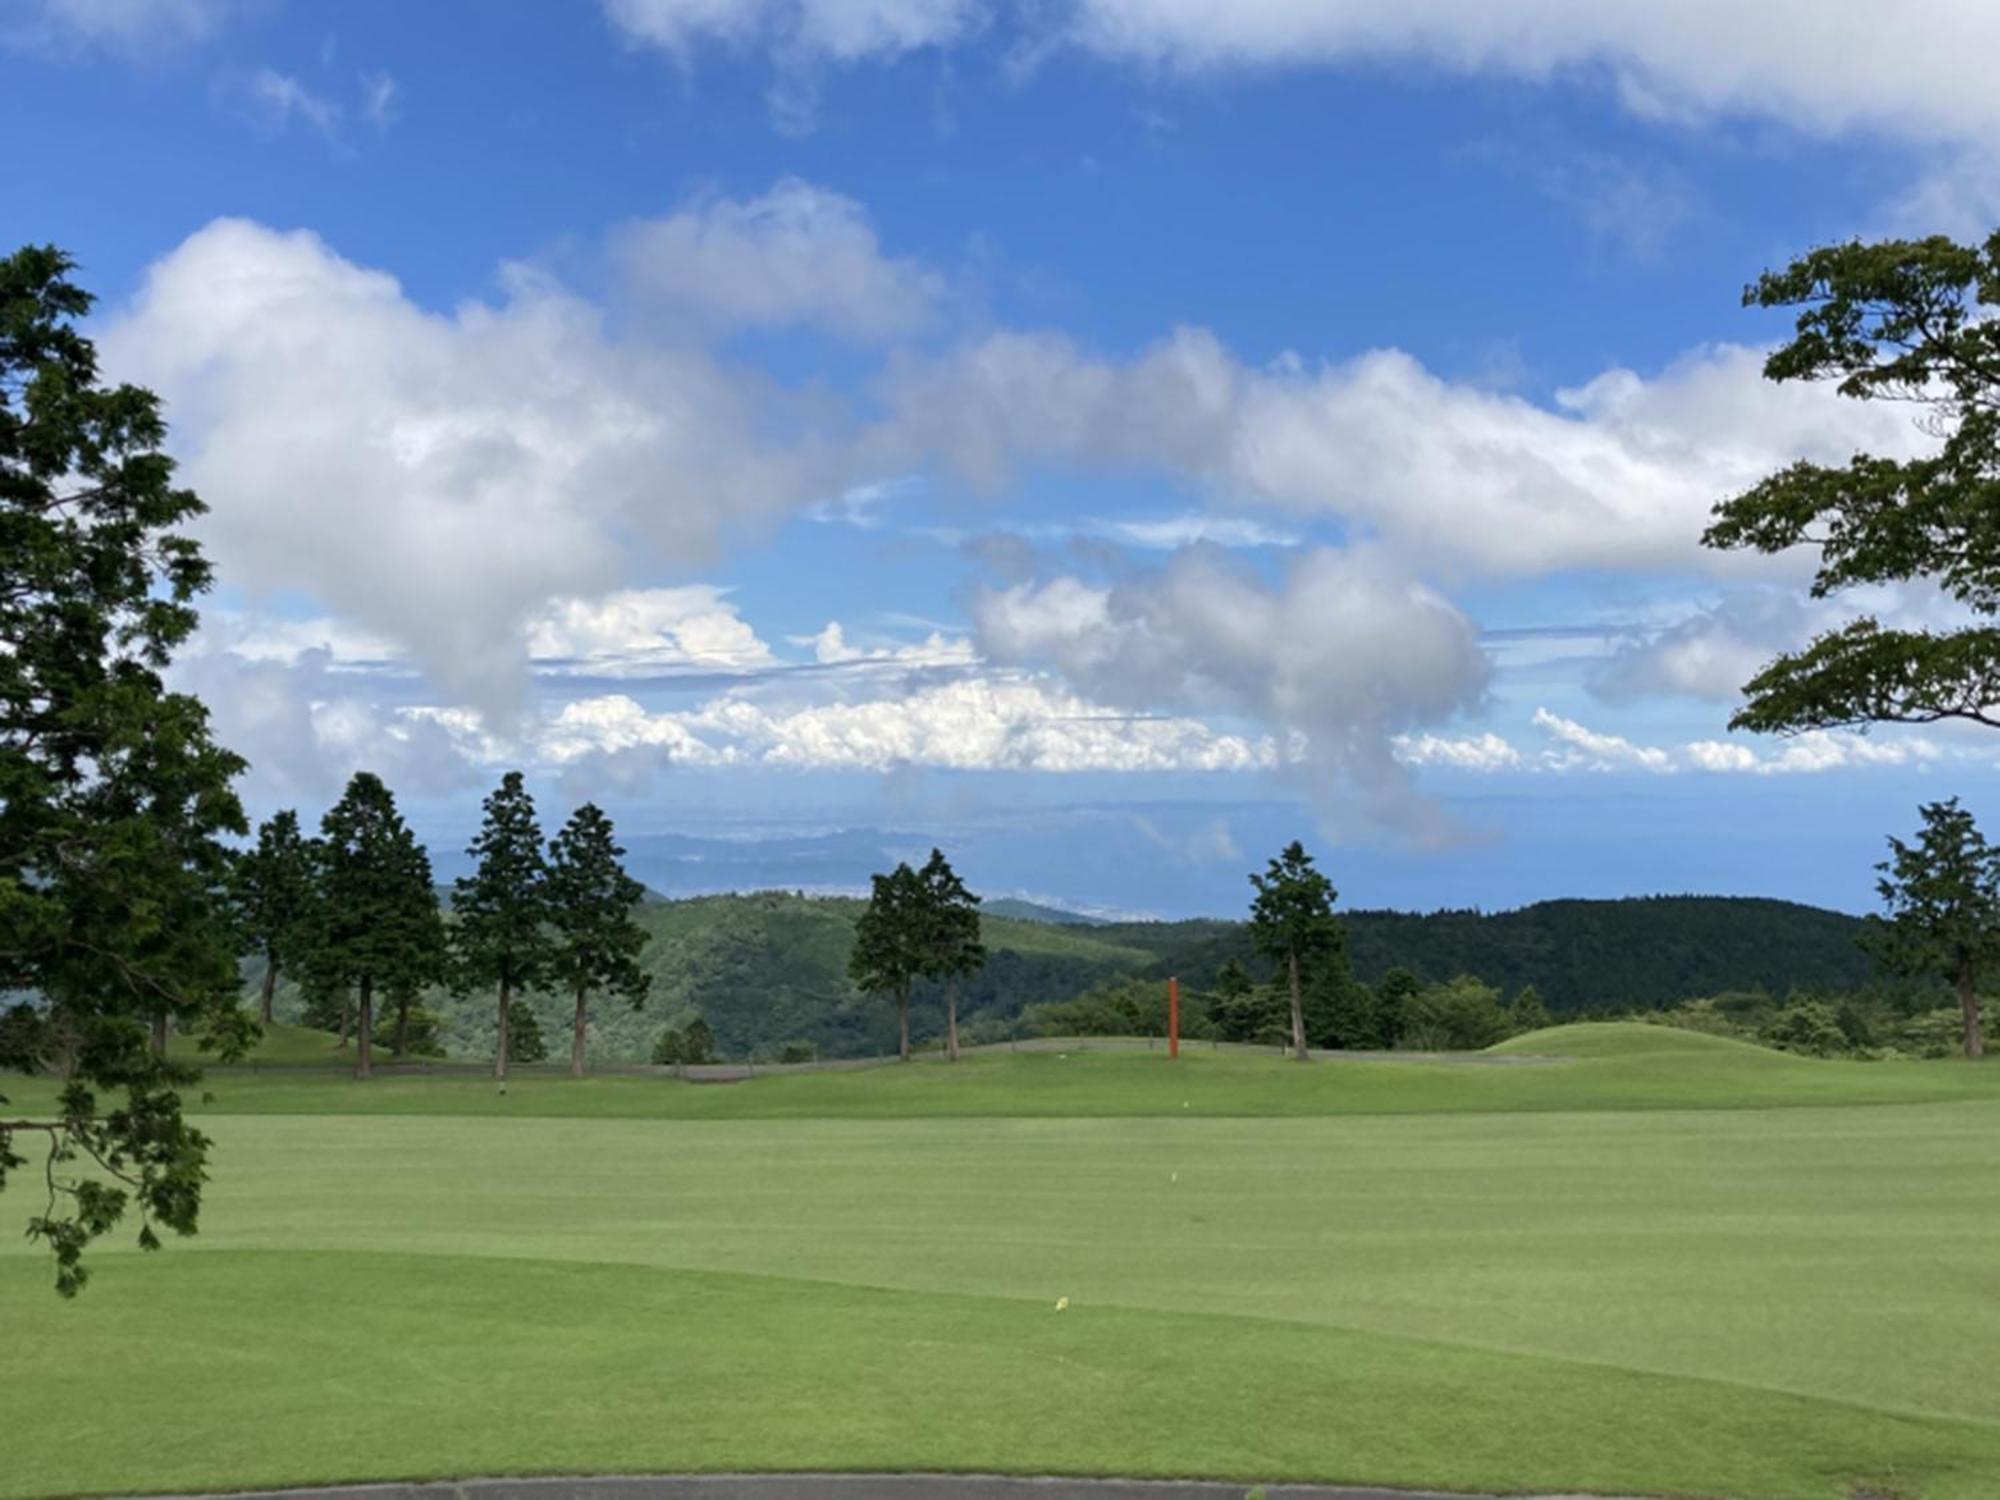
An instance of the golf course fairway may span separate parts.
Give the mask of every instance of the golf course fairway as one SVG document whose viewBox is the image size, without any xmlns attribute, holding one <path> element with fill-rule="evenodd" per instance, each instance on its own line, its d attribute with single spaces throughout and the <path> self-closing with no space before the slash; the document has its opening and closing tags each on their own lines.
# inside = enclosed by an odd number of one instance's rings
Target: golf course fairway
<svg viewBox="0 0 2000 1500">
<path fill-rule="evenodd" d="M 92 1252 L 94 1280 L 73 1303 L 53 1295 L 46 1253 L 9 1235 L 0 1260 L 0 1499 L 485 1474 L 804 1469 L 1044 1472 L 1341 1481 L 1504 1492 L 1969 1500 L 2000 1494 L 2000 1066 L 1812 1061 L 1661 1027 L 1559 1027 L 1503 1045 L 1500 1062 L 1293 1062 L 1242 1052 L 1049 1051 L 702 1086 L 662 1077 L 522 1075 L 504 1097 L 473 1075 L 393 1076 L 362 1084 L 313 1068 L 215 1071 L 197 1120 L 216 1142 L 200 1235 L 141 1257 L 124 1231 Z M 0 1204 L 24 1219 L 34 1191 L 22 1173 Z M 51 1086 L 13 1078 L 0 1091 L 32 1105 Z"/>
</svg>

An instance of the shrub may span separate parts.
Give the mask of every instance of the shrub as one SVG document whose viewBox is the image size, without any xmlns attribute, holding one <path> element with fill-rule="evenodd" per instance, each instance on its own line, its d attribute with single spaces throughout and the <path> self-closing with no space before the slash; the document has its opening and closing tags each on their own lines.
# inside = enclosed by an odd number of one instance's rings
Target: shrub
<svg viewBox="0 0 2000 1500">
<path fill-rule="evenodd" d="M 1470 975 L 1460 975 L 1448 982 L 1427 987 L 1409 1000 L 1405 1006 L 1402 1045 L 1419 1050 L 1476 1050 L 1486 1048 L 1508 1036 L 1508 1016 L 1499 1003 L 1499 992 Z"/>
<path fill-rule="evenodd" d="M 1830 1057 L 1848 1052 L 1851 1045 L 1833 1009 L 1820 1000 L 1794 1000 L 1778 1013 L 1761 1031 L 1760 1038 L 1768 1045 L 1791 1052 L 1820 1057 Z"/>
<path fill-rule="evenodd" d="M 655 1065 L 671 1066 L 708 1064 L 716 1061 L 714 1033 L 703 1018 L 697 1016 L 684 1027 L 664 1029 L 656 1039 L 650 1057 Z"/>
<path fill-rule="evenodd" d="M 784 1043 L 779 1052 L 777 1061 L 782 1064 L 797 1064 L 816 1061 L 816 1049 L 812 1042 L 795 1040 Z"/>
</svg>

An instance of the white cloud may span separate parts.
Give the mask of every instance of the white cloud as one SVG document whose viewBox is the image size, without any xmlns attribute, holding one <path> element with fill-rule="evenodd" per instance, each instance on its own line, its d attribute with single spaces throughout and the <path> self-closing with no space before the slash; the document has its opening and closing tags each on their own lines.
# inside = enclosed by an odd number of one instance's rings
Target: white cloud
<svg viewBox="0 0 2000 1500">
<path fill-rule="evenodd" d="M 753 671 L 777 665 L 777 659 L 719 587 L 692 584 L 684 587 L 618 591 L 595 599 L 574 598 L 555 601 L 526 628 L 527 650 L 538 667 L 560 666 L 581 673 L 617 675 L 687 668 Z"/>
<path fill-rule="evenodd" d="M 794 639 L 794 644 L 811 646 L 816 662 L 825 665 L 847 665 L 861 663 L 882 663 L 916 667 L 939 666 L 970 666 L 978 661 L 970 640 L 949 637 L 935 630 L 922 642 L 908 643 L 855 645 L 850 643 L 841 624 L 833 620 L 814 636 Z"/>
<path fill-rule="evenodd" d="M 0 12 L 0 42 L 35 47 L 95 46 L 130 52 L 194 43 L 213 33 L 236 4 L 236 0 L 25 0 Z"/>
<path fill-rule="evenodd" d="M 1799 456 L 1844 462 L 1858 447 L 1890 455 L 1921 451 L 1930 442 L 1893 403 L 1864 407 L 1819 386 L 1775 385 L 1762 379 L 1760 352 L 1730 345 L 1696 351 L 1651 378 L 1617 368 L 1558 395 L 1556 409 L 1436 377 L 1407 354 L 1389 349 L 1311 368 L 1296 359 L 1255 371 L 1238 363 L 1209 332 L 1184 328 L 1127 363 L 1097 360 L 1060 336 L 1000 333 L 938 358 L 894 361 L 884 389 L 893 418 L 886 438 L 905 444 L 904 457 L 936 452 L 974 485 L 998 489 L 1025 463 L 1165 471 L 1228 501 L 1264 503 L 1298 515 L 1336 517 L 1386 541 L 1426 569 L 1528 577 L 1563 568 L 1739 570 L 1765 565 L 1704 552 L 1697 542 L 1713 504 Z"/>
<path fill-rule="evenodd" d="M 880 772 L 907 765 L 946 769 L 1050 772 L 1235 771 L 1269 766 L 1275 757 L 1270 744 L 1217 732 L 1193 719 L 1147 718 L 1118 713 L 1029 678 L 966 678 L 927 686 L 902 696 L 787 708 L 770 708 L 740 696 L 726 696 L 686 712 L 649 712 L 629 696 L 613 695 L 568 703 L 537 739 L 537 755 L 557 767 L 597 755 L 649 750 L 668 763 Z"/>
<path fill-rule="evenodd" d="M 1053 669 L 1083 695 L 1123 708 L 1241 716 L 1258 724 L 1287 750 L 1329 822 L 1360 812 L 1367 818 L 1428 838 L 1447 832 L 1435 809 L 1414 796 L 1394 749 L 1394 739 L 1472 710 L 1482 697 L 1488 670 L 1473 624 L 1443 597 L 1402 575 L 1381 555 L 1318 549 L 1300 557 L 1275 588 L 1228 565 L 1213 547 L 1180 553 L 1162 571 L 1105 588 L 1070 577 L 978 593 L 972 607 L 977 643 L 990 660 Z"/>
<path fill-rule="evenodd" d="M 1186 0 L 1073 0 L 1065 39 L 1102 55 L 1175 70 L 1405 61 L 1456 73 L 1506 76 L 1537 82 L 1592 75 L 1611 79 L 1629 109 L 1648 117 L 1773 119 L 1815 133 L 1873 129 L 1926 140 L 2000 139 L 2000 93 L 1969 59 L 2000 55 L 2000 9 L 1981 0 L 1758 0 L 1676 0 L 1673 4 L 1606 3 L 1602 0 L 1242 0 L 1191 4 Z"/>
<path fill-rule="evenodd" d="M 1445 737 L 1429 734 L 1397 736 L 1393 742 L 1394 752 L 1402 763 L 1412 766 L 1440 766 L 1454 769 L 1486 772 L 1517 769 L 1522 765 L 1522 757 L 1513 745 L 1497 734 L 1489 731 L 1474 736 Z"/>
<path fill-rule="evenodd" d="M 1247 518 L 1190 512 L 1156 519 L 1101 520 L 1093 529 L 1131 545 L 1153 550 L 1172 551 L 1200 542 L 1235 548 L 1298 546 L 1301 539 L 1297 534 Z"/>
<path fill-rule="evenodd" d="M 322 135 L 331 138 L 337 134 L 341 116 L 339 106 L 315 93 L 294 76 L 264 66 L 252 74 L 246 84 L 247 95 L 262 118 L 273 128 L 283 128 L 295 119 L 300 120 Z"/>
<path fill-rule="evenodd" d="M 1665 750 L 1636 745 L 1624 737 L 1594 731 L 1572 720 L 1561 717 L 1544 708 L 1537 708 L 1532 722 L 1560 745 L 1559 750 L 1545 754 L 1544 763 L 1555 769 L 1621 770 L 1635 769 L 1657 774 L 1670 773 L 1674 768 L 1673 757 Z"/>
<path fill-rule="evenodd" d="M 185 476 L 212 506 L 202 531 L 225 579 L 261 591 L 299 590 L 354 627 L 396 641 L 452 700 L 502 708 L 519 689 L 526 633 L 550 599 L 600 596 L 647 574 L 698 566 L 716 557 L 722 542 L 853 481 L 850 462 L 782 392 L 697 352 L 613 342 L 594 308 L 541 277 L 512 267 L 501 299 L 438 315 L 414 305 L 391 277 L 344 261 L 314 236 L 225 219 L 208 226 L 151 268 L 139 297 L 100 337 L 106 370 L 163 392 Z"/>
<path fill-rule="evenodd" d="M 2000 142 L 2000 92 L 1971 60 L 2000 55 L 2000 8 L 1981 0 L 1758 0 L 1676 0 L 1668 5 L 1593 0 L 1027 0 L 981 6 L 970 0 L 604 0 L 612 27 L 630 43 L 661 48 L 685 62 L 702 44 L 765 49 L 794 74 L 817 63 L 888 62 L 921 48 L 955 46 L 979 35 L 996 16 L 1011 20 L 1014 56 L 1031 58 L 1064 48 L 1171 73 L 1374 64 L 1420 65 L 1451 74 L 1610 87 L 1633 115 L 1666 121 L 1767 120 L 1821 136 L 1867 130 L 1924 143 Z"/>
<path fill-rule="evenodd" d="M 914 261 L 885 257 L 865 210 L 854 200 L 795 178 L 784 178 L 763 196 L 748 200 L 719 199 L 693 204 L 666 218 L 628 225 L 613 235 L 612 252 L 627 281 L 651 305 L 701 329 L 810 326 L 862 340 L 895 338 L 923 328 L 945 288 L 941 277 Z"/>
</svg>

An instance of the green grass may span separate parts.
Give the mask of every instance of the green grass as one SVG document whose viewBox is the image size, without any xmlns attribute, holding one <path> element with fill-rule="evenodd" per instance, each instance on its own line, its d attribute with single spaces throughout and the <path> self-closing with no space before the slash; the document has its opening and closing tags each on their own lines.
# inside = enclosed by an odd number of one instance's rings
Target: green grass
<svg viewBox="0 0 2000 1500">
<path fill-rule="evenodd" d="M 1565 1062 L 1298 1065 L 1232 1052 L 1032 1054 L 705 1087 L 649 1078 L 529 1079 L 500 1099 L 482 1079 L 220 1074 L 205 1125 L 219 1144 L 202 1235 L 150 1258 L 107 1249 L 82 1300 L 59 1303 L 35 1252 L 0 1239 L 0 1320 L 6 1351 L 31 1350 L 34 1380 L 0 1380 L 0 1432 L 21 1436 L 0 1463 L 0 1498 L 505 1472 L 834 1467 L 1218 1475 L 1248 1482 L 1307 1478 L 1501 1490 L 1840 1498 L 1863 1481 L 1895 1495 L 1968 1500 L 2000 1493 L 2000 1210 L 1989 1165 L 2000 1138 L 2000 1067 L 1817 1063 L 1653 1027 L 1560 1027 L 1512 1047 Z"/>
</svg>

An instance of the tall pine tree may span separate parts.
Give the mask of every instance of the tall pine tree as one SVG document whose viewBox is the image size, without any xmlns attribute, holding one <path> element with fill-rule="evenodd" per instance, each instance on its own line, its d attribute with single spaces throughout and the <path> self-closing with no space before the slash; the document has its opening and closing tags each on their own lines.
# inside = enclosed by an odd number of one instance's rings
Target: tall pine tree
<svg viewBox="0 0 2000 1500">
<path fill-rule="evenodd" d="M 1331 908 L 1337 893 L 1325 875 L 1314 868 L 1312 859 L 1296 840 L 1270 862 L 1266 874 L 1249 876 L 1256 892 L 1251 911 L 1252 935 L 1260 951 L 1279 960 L 1285 969 L 1290 994 L 1292 1043 L 1296 1057 L 1304 1061 L 1308 1056 L 1302 989 L 1308 968 L 1344 953 L 1343 931 Z"/>
<path fill-rule="evenodd" d="M 453 934 L 458 981 L 469 988 L 492 988 L 496 995 L 495 1077 L 504 1089 L 508 1071 L 511 1000 L 545 979 L 553 953 L 543 840 L 535 809 L 520 772 L 511 770 L 485 802 L 482 827 L 467 849 L 475 862 L 474 874 L 455 881 L 453 905 L 457 921 Z"/>
<path fill-rule="evenodd" d="M 413 994 L 438 977 L 442 967 L 442 932 L 429 859 L 399 814 L 389 788 L 373 773 L 358 772 L 323 821 L 314 938 L 308 962 L 318 983 L 351 993 L 355 1006 L 356 1078 L 371 1077 L 375 996 Z"/>
<path fill-rule="evenodd" d="M 231 893 L 241 938 L 247 950 L 264 959 L 265 969 L 260 988 L 260 1020 L 264 1026 L 272 1025 L 274 994 L 282 971 L 290 967 L 306 943 L 311 913 L 313 872 L 310 848 L 301 834 L 296 811 L 282 809 L 259 826 L 256 845 L 237 860 L 232 873 Z"/>
<path fill-rule="evenodd" d="M 628 1001 L 635 1010 L 642 1007 L 651 982 L 637 960 L 649 936 L 632 917 L 646 889 L 627 874 L 620 862 L 625 851 L 616 844 L 611 822 L 593 803 L 580 806 L 549 846 L 547 877 L 548 906 L 556 937 L 550 971 L 573 994 L 575 1003 L 571 1063 L 572 1075 L 583 1076 L 588 1003 L 593 992 L 610 992 Z"/>
</svg>

